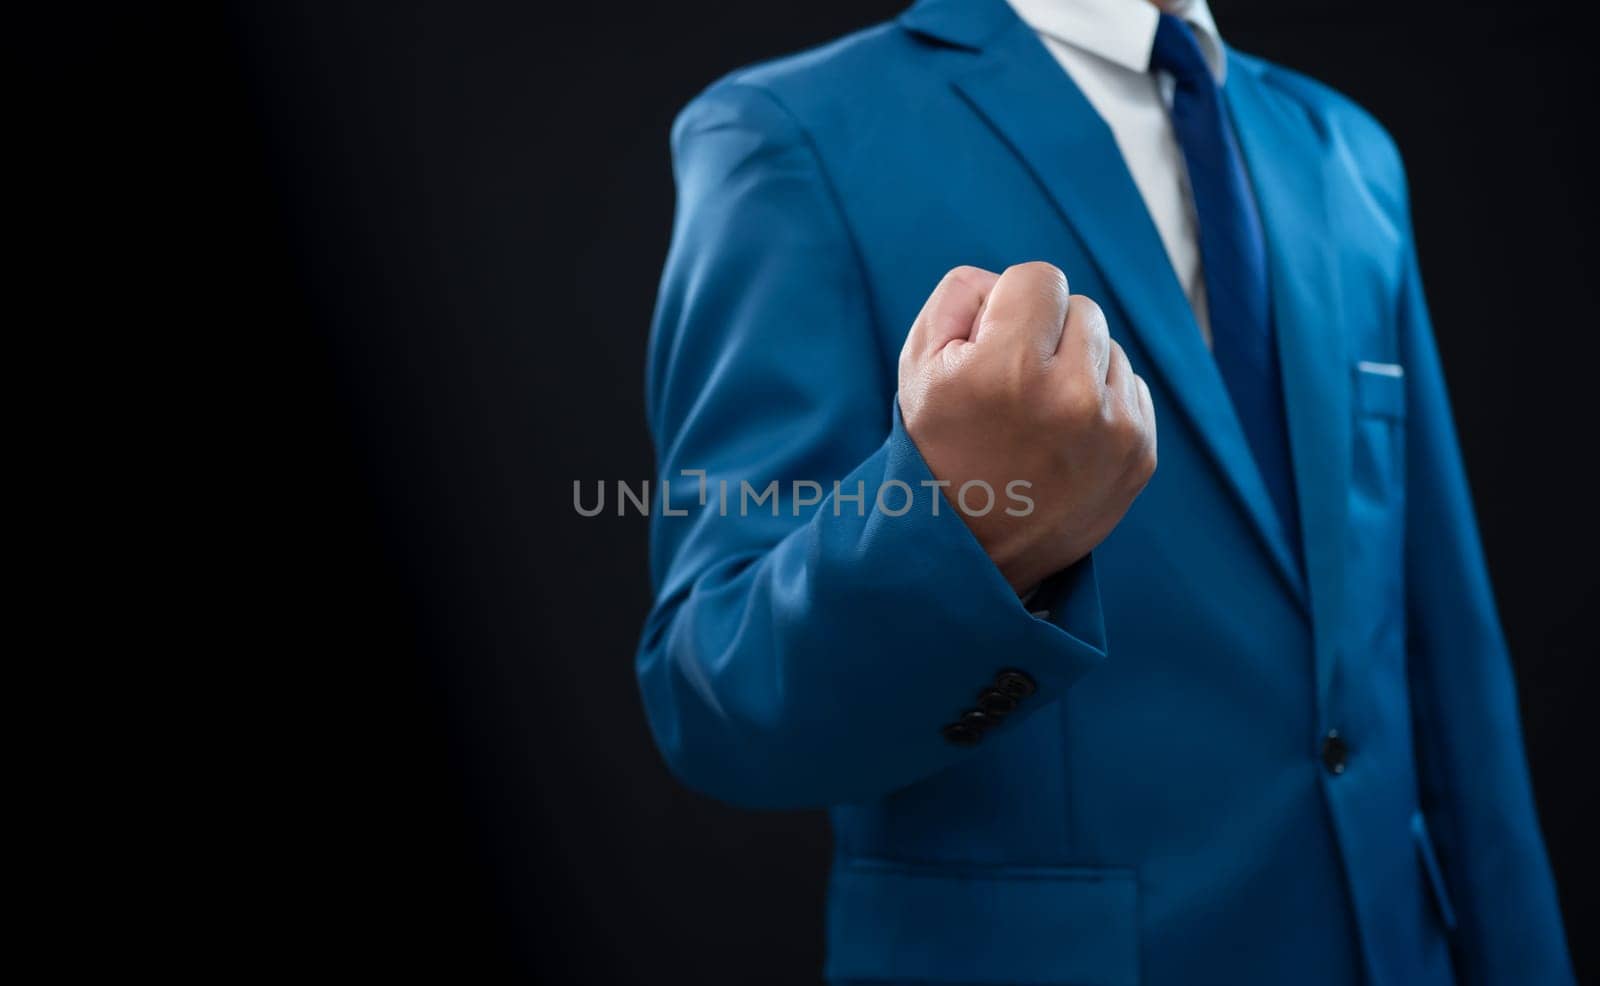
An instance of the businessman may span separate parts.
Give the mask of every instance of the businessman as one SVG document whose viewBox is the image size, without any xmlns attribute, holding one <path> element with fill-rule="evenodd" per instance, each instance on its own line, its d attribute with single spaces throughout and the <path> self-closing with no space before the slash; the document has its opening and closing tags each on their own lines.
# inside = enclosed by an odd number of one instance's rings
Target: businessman
<svg viewBox="0 0 1600 986">
<path fill-rule="evenodd" d="M 651 341 L 647 387 L 662 497 L 652 521 L 653 606 L 636 660 L 645 709 L 662 754 L 686 785 L 731 803 L 763 808 L 827 807 L 837 839 L 827 905 L 827 979 L 859 983 L 1114 984 L 1563 984 L 1572 977 L 1524 760 L 1510 669 L 1483 561 L 1415 257 L 1404 173 L 1393 141 L 1362 109 L 1312 80 L 1227 47 L 1202 0 L 922 0 L 893 22 L 720 80 L 684 109 L 672 132 L 679 206 Z"/>
</svg>

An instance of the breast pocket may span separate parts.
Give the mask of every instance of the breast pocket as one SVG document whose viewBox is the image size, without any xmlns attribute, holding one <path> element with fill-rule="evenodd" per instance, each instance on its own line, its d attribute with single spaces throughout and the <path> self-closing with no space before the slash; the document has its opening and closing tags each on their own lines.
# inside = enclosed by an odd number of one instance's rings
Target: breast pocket
<svg viewBox="0 0 1600 986">
<path fill-rule="evenodd" d="M 1406 397 L 1404 370 L 1399 364 L 1363 360 L 1354 367 L 1354 404 L 1356 414 L 1352 479 L 1355 492 L 1375 508 L 1402 507 L 1405 489 L 1405 437 Z"/>
<path fill-rule="evenodd" d="M 1354 366 L 1352 460 L 1349 499 L 1349 534 L 1346 547 L 1347 592 L 1352 614 L 1361 614 L 1351 625 L 1352 644 L 1375 659 L 1400 660 L 1404 652 L 1404 558 L 1406 499 L 1406 388 L 1403 368 L 1393 363 L 1363 362 Z"/>
</svg>

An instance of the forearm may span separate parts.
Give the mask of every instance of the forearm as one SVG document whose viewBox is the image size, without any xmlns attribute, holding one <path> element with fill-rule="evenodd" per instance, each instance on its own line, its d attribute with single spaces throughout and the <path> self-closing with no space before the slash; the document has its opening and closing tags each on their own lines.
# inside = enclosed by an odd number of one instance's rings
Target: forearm
<svg viewBox="0 0 1600 986">
<path fill-rule="evenodd" d="M 818 806 L 882 795 L 946 766 L 965 753 L 944 729 L 975 709 L 1002 670 L 1020 669 L 1037 688 L 980 730 L 1000 733 L 1043 706 L 1105 656 L 1092 563 L 1086 560 L 1054 589 L 1047 618 L 1031 616 L 944 497 L 897 419 L 883 446 L 839 483 L 846 495 L 865 490 L 862 504 L 826 497 L 808 521 L 759 556 L 732 556 L 700 570 L 654 612 L 639 658 L 639 675 L 652 727 L 667 761 L 688 785 L 726 800 L 762 807 Z M 888 487 L 883 506 L 875 502 L 877 490 Z"/>
</svg>

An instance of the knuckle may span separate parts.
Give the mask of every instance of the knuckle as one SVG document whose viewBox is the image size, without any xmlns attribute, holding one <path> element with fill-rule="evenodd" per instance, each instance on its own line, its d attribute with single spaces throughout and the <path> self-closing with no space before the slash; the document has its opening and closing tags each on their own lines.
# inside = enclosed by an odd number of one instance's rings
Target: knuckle
<svg viewBox="0 0 1600 986">
<path fill-rule="evenodd" d="M 1096 334 L 1108 334 L 1108 324 L 1103 309 L 1093 298 L 1085 295 L 1071 295 L 1069 312 L 1080 319 L 1085 328 Z M 1112 344 L 1119 353 L 1121 349 L 1113 340 Z"/>
<path fill-rule="evenodd" d="M 1134 487 L 1142 489 L 1154 473 L 1157 463 L 1157 448 L 1153 431 L 1147 432 L 1141 425 L 1137 430 L 1137 439 L 1131 446 L 1128 475 Z"/>
<path fill-rule="evenodd" d="M 1065 298 L 1069 295 L 1068 279 L 1063 271 L 1057 266 L 1046 261 L 1030 261 L 1008 267 L 1008 272 L 1036 286 L 1041 293 L 1053 293 Z"/>
<path fill-rule="evenodd" d="M 1147 443 L 1136 462 L 1131 475 L 1132 486 L 1136 490 L 1142 490 L 1153 477 L 1157 464 L 1157 454 L 1153 443 Z"/>
<path fill-rule="evenodd" d="M 970 265 L 959 265 L 948 270 L 941 280 L 941 285 L 952 283 L 969 283 L 982 276 L 982 271 L 977 267 Z"/>
<path fill-rule="evenodd" d="M 1103 414 L 1105 403 L 1098 387 L 1086 380 L 1079 378 L 1071 381 L 1056 390 L 1054 406 L 1057 417 L 1066 421 L 1088 423 L 1096 420 Z"/>
<path fill-rule="evenodd" d="M 1124 410 L 1121 396 L 1112 388 L 1102 382 L 1095 388 L 1099 397 L 1098 418 L 1101 425 L 1107 432 L 1120 439 L 1127 435 L 1128 416 Z"/>
<path fill-rule="evenodd" d="M 1146 441 L 1142 425 L 1136 415 L 1129 413 L 1120 399 L 1106 402 L 1115 408 L 1108 413 L 1110 418 L 1108 429 L 1116 442 L 1127 450 L 1130 458 L 1137 457 Z"/>
<path fill-rule="evenodd" d="M 1153 430 L 1155 423 L 1155 415 L 1154 400 L 1147 381 L 1141 376 L 1134 374 L 1133 379 L 1139 403 L 1141 413 L 1147 419 Z"/>
</svg>

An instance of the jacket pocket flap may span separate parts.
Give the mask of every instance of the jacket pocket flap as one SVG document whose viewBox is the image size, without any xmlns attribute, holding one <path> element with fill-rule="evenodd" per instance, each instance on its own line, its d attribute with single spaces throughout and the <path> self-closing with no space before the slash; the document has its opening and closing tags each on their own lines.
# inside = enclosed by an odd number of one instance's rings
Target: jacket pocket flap
<svg viewBox="0 0 1600 986">
<path fill-rule="evenodd" d="M 1079 986 L 1136 986 L 1138 979 L 1138 892 L 1136 876 L 1132 869 L 1089 867 L 974 867 L 852 859 L 836 866 L 829 889 L 828 976 L 830 980 L 881 982 L 1051 984 Z"/>
<path fill-rule="evenodd" d="M 1400 419 L 1405 417 L 1405 383 L 1403 369 L 1397 364 L 1362 361 L 1355 366 L 1355 404 L 1359 413 L 1390 417 Z"/>
</svg>

